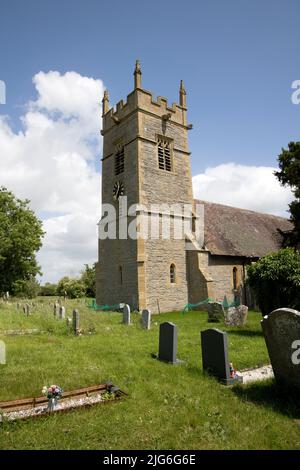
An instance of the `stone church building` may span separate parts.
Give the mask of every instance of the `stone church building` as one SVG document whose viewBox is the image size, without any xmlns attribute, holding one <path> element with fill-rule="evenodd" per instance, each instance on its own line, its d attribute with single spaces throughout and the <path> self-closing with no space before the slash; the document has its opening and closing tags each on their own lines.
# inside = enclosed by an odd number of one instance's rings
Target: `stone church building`
<svg viewBox="0 0 300 470">
<path fill-rule="evenodd" d="M 149 308 L 153 313 L 182 310 L 187 303 L 197 303 L 208 298 L 221 301 L 226 297 L 229 302 L 237 299 L 252 307 L 254 300 L 245 285 L 247 265 L 267 254 L 280 248 L 281 238 L 279 230 L 284 231 L 291 229 L 289 221 L 283 218 L 208 202 L 200 201 L 204 208 L 204 237 L 201 243 L 189 232 L 179 240 L 173 236 L 169 238 L 137 238 L 124 236 L 124 220 L 127 229 L 136 217 L 137 222 L 143 217 L 157 217 L 159 225 L 163 217 L 163 204 L 176 204 L 178 208 L 188 205 L 194 206 L 198 201 L 193 200 L 193 194 L 188 133 L 192 127 L 187 120 L 186 92 L 181 81 L 179 92 L 179 103 L 168 104 L 167 99 L 160 97 L 154 99 L 153 94 L 142 88 L 140 63 L 137 61 L 134 73 L 134 89 L 127 97 L 126 103 L 122 100 L 118 102 L 115 109 L 109 107 L 108 92 L 103 97 L 103 114 L 102 205 L 111 204 L 116 210 L 116 236 L 112 238 L 99 237 L 99 259 L 96 266 L 97 280 L 97 305 L 113 305 L 126 302 L 134 309 Z M 127 196 L 127 207 L 135 205 L 136 211 L 125 218 L 120 202 Z M 171 226 L 183 218 L 180 211 L 171 217 Z M 106 217 L 108 227 L 115 222 Z M 187 244 L 192 245 L 194 249 L 187 249 Z"/>
</svg>

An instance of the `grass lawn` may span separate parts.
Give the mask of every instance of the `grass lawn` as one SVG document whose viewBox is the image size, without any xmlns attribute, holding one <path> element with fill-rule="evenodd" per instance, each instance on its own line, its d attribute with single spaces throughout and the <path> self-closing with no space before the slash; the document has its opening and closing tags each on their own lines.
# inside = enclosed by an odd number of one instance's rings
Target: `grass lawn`
<svg viewBox="0 0 300 470">
<path fill-rule="evenodd" d="M 141 328 L 138 314 L 132 314 L 132 326 L 121 325 L 122 314 L 118 313 L 93 312 L 81 301 L 66 301 L 67 315 L 71 316 L 73 307 L 79 308 L 81 327 L 87 331 L 95 328 L 95 333 L 76 337 L 67 334 L 66 321 L 53 318 L 53 300 L 44 299 L 42 305 L 39 300 L 31 316 L 27 318 L 14 304 L 8 305 L 0 304 L 0 339 L 5 341 L 7 350 L 7 365 L 0 367 L 0 400 L 6 400 L 40 395 L 43 385 L 55 383 L 67 390 L 78 388 L 110 380 L 130 395 L 124 401 L 21 422 L 0 424 L 0 449 L 230 449 L 300 449 L 300 426 L 296 421 L 300 416 L 300 402 L 295 395 L 279 390 L 271 380 L 247 386 L 225 387 L 212 378 L 202 373 L 200 331 L 212 326 L 207 321 L 207 314 L 202 312 L 168 313 L 152 317 L 152 327 L 149 332 Z M 221 329 L 228 331 L 230 359 L 238 370 L 266 364 L 269 360 L 260 325 L 261 315 L 250 311 L 247 326 L 242 329 L 217 325 Z M 178 327 L 178 358 L 185 361 L 183 365 L 171 366 L 152 358 L 150 354 L 158 352 L 159 323 L 172 320 Z M 47 332 L 28 336 L 4 336 L 4 331 L 18 328 L 38 328 Z"/>
</svg>

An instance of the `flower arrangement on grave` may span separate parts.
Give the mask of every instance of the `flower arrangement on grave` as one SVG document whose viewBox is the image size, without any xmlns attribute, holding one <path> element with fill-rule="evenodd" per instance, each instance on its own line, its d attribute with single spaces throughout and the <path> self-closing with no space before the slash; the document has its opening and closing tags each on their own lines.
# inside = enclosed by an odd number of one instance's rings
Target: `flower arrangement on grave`
<svg viewBox="0 0 300 470">
<path fill-rule="evenodd" d="M 58 400 L 62 397 L 63 391 L 63 390 L 60 386 L 56 385 L 52 385 L 50 386 L 44 386 L 42 390 L 42 394 L 46 396 L 48 399 L 48 410 L 51 411 L 57 406 Z"/>
<path fill-rule="evenodd" d="M 230 376 L 231 378 L 235 378 L 237 375 L 237 373 L 233 366 L 233 363 L 230 363 Z"/>
</svg>

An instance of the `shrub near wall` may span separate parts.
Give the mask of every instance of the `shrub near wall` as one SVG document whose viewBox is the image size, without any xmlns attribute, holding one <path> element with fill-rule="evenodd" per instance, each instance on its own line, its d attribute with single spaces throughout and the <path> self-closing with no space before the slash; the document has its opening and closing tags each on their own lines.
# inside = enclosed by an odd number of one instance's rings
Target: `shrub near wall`
<svg viewBox="0 0 300 470">
<path fill-rule="evenodd" d="M 269 254 L 250 266 L 248 268 L 248 280 L 255 293 L 260 309 L 263 315 L 270 313 L 274 309 L 282 307 L 288 307 L 300 310 L 300 253 L 291 248 L 286 248 L 274 253 Z"/>
</svg>

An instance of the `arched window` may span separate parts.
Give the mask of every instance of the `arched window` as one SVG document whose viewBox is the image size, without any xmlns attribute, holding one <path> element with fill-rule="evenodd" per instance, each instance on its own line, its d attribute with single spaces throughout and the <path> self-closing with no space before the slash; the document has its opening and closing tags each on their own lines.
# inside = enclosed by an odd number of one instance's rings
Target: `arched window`
<svg viewBox="0 0 300 470">
<path fill-rule="evenodd" d="M 174 264 L 172 263 L 170 266 L 170 283 L 176 283 L 176 268 Z"/>
<path fill-rule="evenodd" d="M 233 289 L 236 290 L 237 290 L 237 269 L 235 266 L 233 269 L 233 274 L 232 272 L 233 278 Z"/>
<path fill-rule="evenodd" d="M 122 266 L 119 266 L 119 275 L 120 283 L 122 286 L 123 282 L 123 270 Z"/>
</svg>

